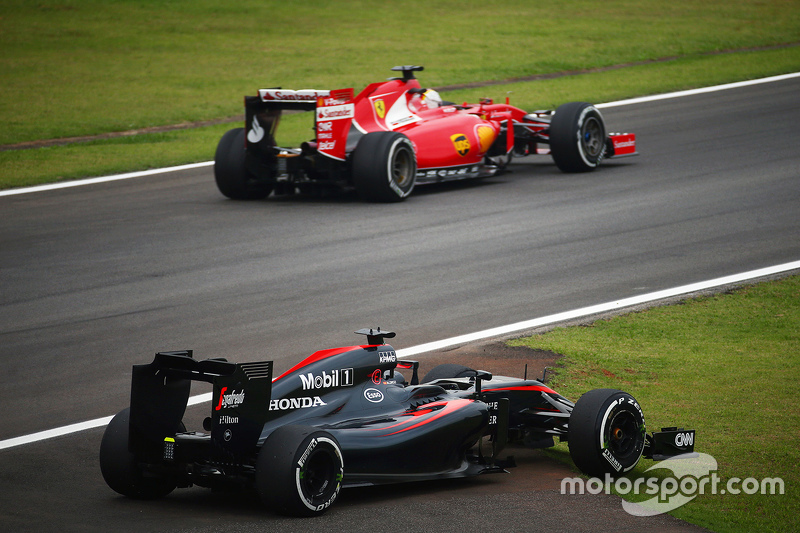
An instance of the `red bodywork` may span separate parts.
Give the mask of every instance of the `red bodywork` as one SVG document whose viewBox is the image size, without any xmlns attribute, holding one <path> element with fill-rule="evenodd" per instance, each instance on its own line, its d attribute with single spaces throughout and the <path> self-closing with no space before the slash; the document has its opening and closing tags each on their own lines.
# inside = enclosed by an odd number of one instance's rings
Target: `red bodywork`
<svg viewBox="0 0 800 533">
<path fill-rule="evenodd" d="M 509 119 L 520 122 L 524 119 L 525 112 L 510 105 L 444 106 L 429 108 L 423 103 L 415 105 L 415 99 L 419 99 L 419 94 L 408 91 L 421 88 L 417 79 L 394 79 L 386 82 L 371 84 L 349 102 L 326 107 L 324 98 L 318 103 L 316 120 L 319 152 L 335 159 L 344 160 L 348 151 L 347 139 L 375 131 L 394 131 L 405 134 L 413 143 L 417 157 L 418 179 L 430 169 L 439 169 L 480 165 Z M 343 106 L 351 106 L 352 112 L 340 118 L 335 116 L 335 112 L 341 110 Z M 323 138 L 328 131 L 332 131 L 331 142 Z M 334 111 L 334 120 L 328 120 L 332 114 L 330 110 Z"/>
<path fill-rule="evenodd" d="M 599 110 L 587 103 L 575 102 L 562 105 L 556 110 L 528 112 L 509 104 L 484 100 L 476 104 L 442 102 L 436 93 L 422 87 L 413 73 L 423 67 L 405 66 L 392 69 L 402 72 L 402 76 L 369 85 L 356 95 L 352 89 L 313 90 L 260 89 L 258 96 L 245 97 L 246 120 L 244 129 L 229 132 L 220 142 L 215 160 L 215 177 L 222 193 L 234 199 L 262 198 L 270 194 L 310 190 L 322 186 L 354 187 L 371 199 L 394 201 L 405 198 L 417 184 L 491 176 L 503 171 L 513 157 L 550 154 L 563 172 L 583 172 L 593 170 L 604 159 L 637 154 L 635 134 L 607 133 Z M 314 138 L 297 149 L 276 146 L 275 132 L 283 110 L 306 110 L 315 112 Z M 365 142 L 359 156 L 358 145 L 368 134 L 373 134 L 371 141 Z M 390 183 L 388 192 L 382 184 L 388 179 Z M 402 142 L 408 147 L 403 155 Z"/>
</svg>

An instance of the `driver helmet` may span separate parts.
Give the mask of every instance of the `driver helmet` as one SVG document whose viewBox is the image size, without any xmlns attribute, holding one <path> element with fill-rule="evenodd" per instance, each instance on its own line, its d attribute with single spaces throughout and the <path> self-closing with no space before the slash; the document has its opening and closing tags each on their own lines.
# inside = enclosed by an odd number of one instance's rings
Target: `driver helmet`
<svg viewBox="0 0 800 533">
<path fill-rule="evenodd" d="M 409 100 L 408 105 L 409 110 L 413 113 L 417 113 L 424 110 L 438 108 L 442 102 L 441 98 L 435 90 L 430 89 L 426 89 L 423 91 L 414 93 Z"/>
<path fill-rule="evenodd" d="M 438 92 L 432 89 L 426 89 L 422 96 L 424 102 L 430 110 L 431 109 L 436 108 L 442 106 L 442 100 Z"/>
</svg>

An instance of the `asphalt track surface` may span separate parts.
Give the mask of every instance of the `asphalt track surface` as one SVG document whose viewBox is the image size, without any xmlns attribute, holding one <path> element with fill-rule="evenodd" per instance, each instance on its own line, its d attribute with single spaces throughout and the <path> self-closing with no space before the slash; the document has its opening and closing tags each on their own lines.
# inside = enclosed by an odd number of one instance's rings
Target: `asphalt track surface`
<svg viewBox="0 0 800 533">
<path fill-rule="evenodd" d="M 351 331 L 372 325 L 399 332 L 393 346 L 403 348 L 526 319 L 800 259 L 800 157 L 797 128 L 800 118 L 800 80 L 796 79 L 709 94 L 603 109 L 608 128 L 636 132 L 641 157 L 608 162 L 597 173 L 564 176 L 548 158 L 519 160 L 512 173 L 483 181 L 421 188 L 406 202 L 390 205 L 366 205 L 350 195 L 243 202 L 226 201 L 216 190 L 210 167 L 103 184 L 0 198 L 0 440 L 110 415 L 127 406 L 131 365 L 150 361 L 154 351 L 189 348 L 200 358 L 223 356 L 235 361 L 274 359 L 278 373 L 318 349 L 361 342 Z M 103 428 L 0 450 L 0 521 L 5 531 L 293 531 L 345 529 L 349 531 L 502 528 L 510 530 L 590 531 L 697 530 L 668 517 L 636 518 L 625 513 L 614 496 L 559 495 L 560 480 L 574 473 L 538 452 L 517 451 L 518 467 L 509 474 L 460 481 L 348 490 L 324 518 L 291 521 L 262 510 L 252 494 L 222 495 L 198 488 L 177 491 L 159 502 L 138 502 L 119 497 L 104 485 L 96 459 Z M 423 367 L 461 354 L 456 351 L 419 355 Z M 186 418 L 201 420 L 207 404 L 190 408 Z M 491 361 L 492 343 L 477 349 Z"/>
</svg>

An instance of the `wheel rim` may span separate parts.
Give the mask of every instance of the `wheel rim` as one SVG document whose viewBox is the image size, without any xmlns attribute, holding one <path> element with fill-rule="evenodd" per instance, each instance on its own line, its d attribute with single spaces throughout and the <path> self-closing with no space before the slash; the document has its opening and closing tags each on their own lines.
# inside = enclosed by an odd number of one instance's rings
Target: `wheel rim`
<svg viewBox="0 0 800 533">
<path fill-rule="evenodd" d="M 392 175 L 392 179 L 397 186 L 401 188 L 405 188 L 411 184 L 413 179 L 412 172 L 412 167 L 413 167 L 411 155 L 408 150 L 401 148 L 394 155 L 391 168 Z"/>
<path fill-rule="evenodd" d="M 301 487 L 304 493 L 309 500 L 315 502 L 321 499 L 325 501 L 335 489 L 336 485 L 336 477 L 338 473 L 338 468 L 333 456 L 325 451 L 317 450 L 307 460 L 299 475 Z"/>
<path fill-rule="evenodd" d="M 601 154 L 604 147 L 603 129 L 601 123 L 594 117 L 589 117 L 584 124 L 581 133 L 581 141 L 583 145 L 585 153 L 590 157 L 597 157 Z"/>
<path fill-rule="evenodd" d="M 614 414 L 612 418 L 609 422 L 607 433 L 604 437 L 606 448 L 610 450 L 617 459 L 624 459 L 632 454 L 637 453 L 639 448 L 638 443 L 640 439 L 640 428 L 635 416 L 631 412 L 623 411 Z"/>
</svg>

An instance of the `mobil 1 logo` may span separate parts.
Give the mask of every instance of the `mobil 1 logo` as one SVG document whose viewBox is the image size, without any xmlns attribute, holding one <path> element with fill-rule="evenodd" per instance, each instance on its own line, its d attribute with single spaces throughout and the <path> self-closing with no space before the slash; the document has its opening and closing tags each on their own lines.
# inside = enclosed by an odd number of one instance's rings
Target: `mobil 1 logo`
<svg viewBox="0 0 800 533">
<path fill-rule="evenodd" d="M 303 390 L 316 390 L 337 387 L 352 386 L 354 383 L 354 368 L 346 368 L 344 369 L 338 369 L 316 373 L 308 372 L 310 373 L 300 375 Z"/>
</svg>

